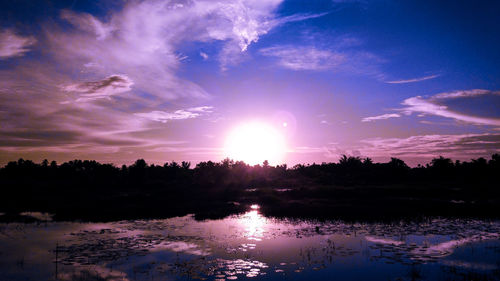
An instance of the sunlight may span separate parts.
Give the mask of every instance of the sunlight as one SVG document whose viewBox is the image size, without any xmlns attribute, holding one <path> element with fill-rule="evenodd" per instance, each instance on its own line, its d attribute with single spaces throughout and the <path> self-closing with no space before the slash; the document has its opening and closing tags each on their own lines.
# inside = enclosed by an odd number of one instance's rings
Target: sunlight
<svg viewBox="0 0 500 281">
<path fill-rule="evenodd" d="M 261 215 L 257 210 L 260 206 L 256 205 L 252 205 L 251 208 L 252 210 L 247 212 L 240 217 L 240 222 L 245 228 L 245 236 L 248 240 L 261 241 L 263 237 L 264 231 L 264 227 L 266 223 L 266 218 Z"/>
<path fill-rule="evenodd" d="M 284 137 L 276 130 L 271 126 L 264 123 L 256 122 L 246 123 L 236 127 L 228 135 L 224 148 L 225 157 L 235 160 L 239 160 L 251 165 L 261 164 L 266 160 L 273 165 L 281 164 L 284 159 L 286 148 Z"/>
</svg>

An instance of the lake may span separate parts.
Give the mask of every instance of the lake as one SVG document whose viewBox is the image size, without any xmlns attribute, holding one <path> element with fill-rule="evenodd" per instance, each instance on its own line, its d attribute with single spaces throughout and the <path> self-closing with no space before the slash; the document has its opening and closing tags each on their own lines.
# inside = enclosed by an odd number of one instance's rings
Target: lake
<svg viewBox="0 0 500 281">
<path fill-rule="evenodd" d="M 258 205 L 252 205 L 246 213 L 217 220 L 196 221 L 193 216 L 178 217 L 160 220 L 138 220 L 101 223 L 51 222 L 49 214 L 27 213 L 23 215 L 36 217 L 41 221 L 33 223 L 0 223 L 0 280 L 219 280 L 430 280 L 500 280 L 500 221 L 493 221 L 437 218 L 416 222 L 405 221 L 389 223 L 354 223 L 339 221 L 320 221 L 266 218 L 260 214 Z"/>
</svg>

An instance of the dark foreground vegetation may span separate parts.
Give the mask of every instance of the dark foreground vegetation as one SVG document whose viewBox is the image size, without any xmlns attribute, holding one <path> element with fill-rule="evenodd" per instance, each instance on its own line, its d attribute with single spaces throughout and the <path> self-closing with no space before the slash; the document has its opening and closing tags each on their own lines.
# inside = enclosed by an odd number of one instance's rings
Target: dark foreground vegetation
<svg viewBox="0 0 500 281">
<path fill-rule="evenodd" d="M 191 168 L 189 163 L 166 163 L 162 166 L 147 164 L 142 158 L 129 166 L 116 167 L 110 164 L 101 164 L 95 161 L 74 160 L 60 165 L 46 160 L 39 164 L 23 159 L 9 163 L 0 170 L 0 212 L 4 213 L 0 220 L 17 220 L 19 212 L 34 211 L 53 213 L 56 220 L 78 220 L 101 221 L 124 219 L 157 218 L 195 214 L 197 218 L 216 218 L 247 210 L 249 204 L 259 204 L 263 213 L 270 216 L 303 217 L 320 219 L 383 220 L 407 218 L 423 218 L 431 216 L 498 218 L 500 202 L 500 155 L 496 154 L 489 160 L 481 158 L 464 163 L 441 157 L 434 159 L 425 166 L 410 168 L 400 159 L 393 158 L 387 163 L 373 163 L 369 158 L 363 159 L 343 156 L 338 163 L 299 165 L 289 168 L 285 165 L 271 166 L 265 162 L 261 165 L 250 166 L 242 162 L 234 162 L 227 159 L 219 163 L 203 162 Z"/>
</svg>

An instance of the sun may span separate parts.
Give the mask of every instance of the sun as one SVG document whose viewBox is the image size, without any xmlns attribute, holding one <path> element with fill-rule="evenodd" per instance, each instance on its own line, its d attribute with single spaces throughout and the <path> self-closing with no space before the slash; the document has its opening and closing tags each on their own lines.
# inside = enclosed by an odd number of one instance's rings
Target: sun
<svg viewBox="0 0 500 281">
<path fill-rule="evenodd" d="M 224 148 L 224 156 L 237 161 L 243 161 L 248 164 L 252 165 L 261 164 L 266 160 L 272 165 L 277 165 L 283 162 L 286 151 L 286 146 L 284 137 L 280 132 L 268 124 L 260 122 L 248 122 L 235 127 L 227 136 Z"/>
</svg>

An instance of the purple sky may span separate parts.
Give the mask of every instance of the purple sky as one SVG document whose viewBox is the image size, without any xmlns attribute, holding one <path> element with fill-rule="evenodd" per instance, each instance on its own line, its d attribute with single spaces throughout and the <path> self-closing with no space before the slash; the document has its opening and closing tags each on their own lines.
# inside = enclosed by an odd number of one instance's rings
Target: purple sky
<svg viewBox="0 0 500 281">
<path fill-rule="evenodd" d="M 59 162 L 75 159 L 94 159 L 105 163 L 130 164 L 140 157 L 151 163 L 163 164 L 168 161 L 218 161 L 224 158 L 224 144 L 229 133 L 239 124 L 257 121 L 275 127 L 286 140 L 286 164 L 336 162 L 342 154 L 372 158 L 376 161 L 388 161 L 390 157 L 401 158 L 411 165 L 429 162 L 431 158 L 441 155 L 455 159 L 467 160 L 500 152 L 500 27 L 497 22 L 500 6 L 489 1 L 459 1 L 451 6 L 433 1 L 372 1 L 338 0 L 306 2 L 273 0 L 201 1 L 109 1 L 98 4 L 93 1 L 47 1 L 19 1 L 0 4 L 0 165 L 21 158 L 39 161 L 45 158 Z"/>
</svg>

